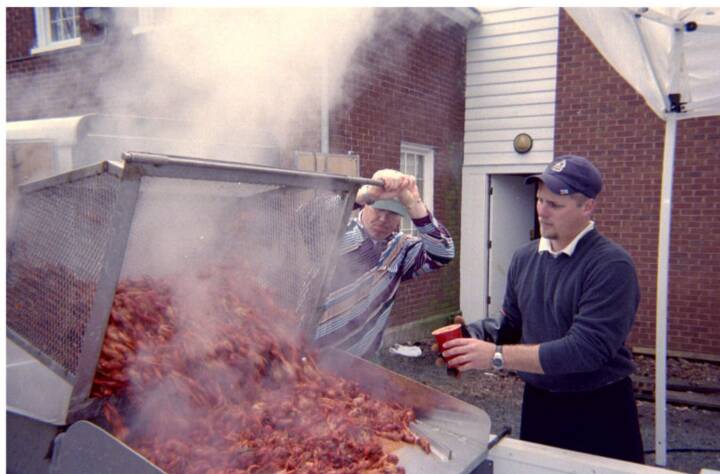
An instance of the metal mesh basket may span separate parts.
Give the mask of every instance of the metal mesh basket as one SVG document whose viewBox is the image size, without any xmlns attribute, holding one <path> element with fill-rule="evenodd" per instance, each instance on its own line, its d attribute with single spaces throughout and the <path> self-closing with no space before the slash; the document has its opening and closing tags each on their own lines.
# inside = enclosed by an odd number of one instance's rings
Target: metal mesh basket
<svg viewBox="0 0 720 474">
<path fill-rule="evenodd" d="M 213 265 L 236 266 L 251 272 L 252 279 L 279 295 L 281 305 L 300 313 L 309 295 L 308 283 L 318 274 L 317 262 L 310 248 L 329 248 L 337 234 L 337 225 L 343 214 L 344 202 L 335 191 L 318 189 L 308 192 L 306 188 L 257 184 L 249 182 L 227 183 L 209 181 L 152 177 L 145 179 L 136 206 L 121 277 L 133 278 L 146 275 L 161 277 L 167 274 L 183 274 Z M 301 222 L 306 215 L 315 215 L 320 207 L 325 211 L 323 221 L 315 220 L 312 229 Z"/>
<path fill-rule="evenodd" d="M 84 333 L 90 319 L 96 287 L 99 280 L 112 229 L 110 221 L 118 199 L 118 179 L 108 174 L 96 174 L 88 176 L 78 176 L 75 181 L 56 184 L 28 193 L 24 196 L 22 212 L 10 242 L 7 279 L 7 326 L 45 356 L 44 360 L 62 375 L 76 376 Z"/>
<path fill-rule="evenodd" d="M 8 255 L 7 312 L 8 336 L 73 386 L 70 412 L 80 410 L 87 401 L 103 340 L 118 279 L 188 273 L 211 264 L 239 265 L 251 270 L 253 279 L 277 293 L 281 305 L 300 314 L 302 331 L 314 330 L 318 305 L 323 295 L 330 258 L 350 212 L 356 189 L 370 180 L 215 161 L 126 152 L 123 164 L 107 162 L 24 186 L 16 224 L 11 230 Z"/>
</svg>

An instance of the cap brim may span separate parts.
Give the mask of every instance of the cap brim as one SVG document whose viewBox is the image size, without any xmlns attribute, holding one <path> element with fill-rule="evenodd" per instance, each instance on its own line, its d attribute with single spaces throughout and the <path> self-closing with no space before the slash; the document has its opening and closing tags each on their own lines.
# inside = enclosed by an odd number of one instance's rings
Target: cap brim
<svg viewBox="0 0 720 474">
<path fill-rule="evenodd" d="M 383 200 L 379 200 L 370 205 L 372 208 L 389 211 L 401 216 L 405 217 L 409 217 L 408 213 L 404 206 L 398 201 L 389 199 L 385 199 Z"/>
<path fill-rule="evenodd" d="M 531 176 L 525 179 L 525 184 L 530 184 L 539 181 L 543 182 L 550 190 L 552 192 L 559 195 L 565 193 L 561 193 L 561 190 L 567 189 L 570 193 L 575 192 L 570 188 L 561 180 L 551 175 L 545 174 L 540 174 Z"/>
</svg>

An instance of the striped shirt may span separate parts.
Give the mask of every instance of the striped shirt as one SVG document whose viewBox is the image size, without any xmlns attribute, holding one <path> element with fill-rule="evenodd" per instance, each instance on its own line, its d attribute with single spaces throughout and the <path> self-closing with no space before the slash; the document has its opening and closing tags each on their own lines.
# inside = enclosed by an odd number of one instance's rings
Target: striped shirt
<svg viewBox="0 0 720 474">
<path fill-rule="evenodd" d="M 448 230 L 429 213 L 427 217 L 412 219 L 419 232 L 419 238 L 399 232 L 393 233 L 384 241 L 378 242 L 371 239 L 360 222 L 359 216 L 351 220 L 342 239 L 333 279 L 333 286 L 321 309 L 323 311 L 315 337 L 317 345 L 321 347 L 333 346 L 359 356 L 371 356 L 379 349 L 397 291 L 401 282 L 438 269 L 450 262 L 455 256 L 454 244 Z"/>
</svg>

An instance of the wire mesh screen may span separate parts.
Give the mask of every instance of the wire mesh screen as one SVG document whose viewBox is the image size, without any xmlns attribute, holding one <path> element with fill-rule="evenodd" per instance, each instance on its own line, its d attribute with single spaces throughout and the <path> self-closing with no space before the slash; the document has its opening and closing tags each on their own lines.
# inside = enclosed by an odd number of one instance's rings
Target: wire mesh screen
<svg viewBox="0 0 720 474">
<path fill-rule="evenodd" d="M 66 182 L 27 193 L 23 197 L 8 247 L 7 296 L 7 326 L 72 375 L 76 374 L 84 335 L 90 318 L 98 280 L 103 269 L 102 265 L 112 229 L 110 224 L 118 198 L 118 179 L 104 173 L 70 182 Z"/>
<path fill-rule="evenodd" d="M 157 177 L 143 177 L 120 278 L 134 279 L 146 276 L 157 278 L 197 276 L 197 285 L 208 284 L 204 273 L 222 268 L 267 289 L 277 303 L 301 316 L 303 311 L 313 311 L 307 304 L 319 295 L 318 277 L 323 257 L 338 238 L 339 223 L 343 216 L 345 203 L 337 192 L 299 186 L 258 184 L 251 182 L 222 182 L 198 179 L 184 179 Z"/>
</svg>

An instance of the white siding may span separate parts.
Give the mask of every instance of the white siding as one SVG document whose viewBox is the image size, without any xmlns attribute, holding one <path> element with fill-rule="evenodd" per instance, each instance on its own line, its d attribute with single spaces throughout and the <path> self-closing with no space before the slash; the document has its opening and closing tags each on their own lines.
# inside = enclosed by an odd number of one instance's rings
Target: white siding
<svg viewBox="0 0 720 474">
<path fill-rule="evenodd" d="M 474 26 L 468 33 L 465 138 L 465 166 L 506 165 L 550 162 L 553 154 L 553 147 L 558 25 L 558 8 L 480 8 L 483 20 L 481 24 Z M 522 132 L 531 134 L 534 140 L 533 150 L 523 156 L 515 152 L 512 145 L 513 137 Z"/>
<path fill-rule="evenodd" d="M 488 277 L 490 257 L 487 242 L 491 235 L 488 193 L 492 175 L 525 175 L 540 172 L 553 157 L 558 27 L 559 8 L 481 8 L 482 23 L 471 28 L 468 33 L 466 85 L 466 103 L 461 223 L 462 242 L 460 260 L 460 306 L 467 320 L 474 321 L 487 316 Z M 530 134 L 534 141 L 532 150 L 526 154 L 519 154 L 514 151 L 512 143 L 515 136 L 522 132 Z M 506 217 L 512 220 L 523 213 L 517 212 Z"/>
</svg>

